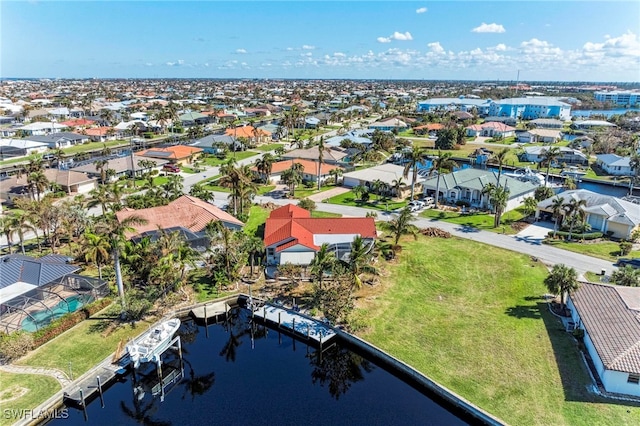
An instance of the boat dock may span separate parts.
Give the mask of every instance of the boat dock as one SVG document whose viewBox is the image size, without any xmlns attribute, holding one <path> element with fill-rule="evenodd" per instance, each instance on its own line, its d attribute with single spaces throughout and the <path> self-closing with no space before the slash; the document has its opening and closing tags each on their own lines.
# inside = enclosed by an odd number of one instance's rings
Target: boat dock
<svg viewBox="0 0 640 426">
<path fill-rule="evenodd" d="M 326 344 L 336 336 L 335 331 L 329 326 L 322 322 L 285 308 L 267 304 L 263 306 L 254 309 L 252 315 L 266 322 L 274 324 L 281 328 L 285 329 L 294 333 L 294 334 L 314 341 L 321 345 Z"/>
<path fill-rule="evenodd" d="M 220 315 L 227 315 L 231 308 L 229 304 L 225 301 L 209 303 L 192 309 L 190 312 L 196 319 L 201 320 L 206 320 L 216 317 Z"/>
<path fill-rule="evenodd" d="M 78 407 L 84 407 L 88 401 L 92 400 L 97 396 L 102 397 L 103 390 L 107 386 L 119 376 L 126 372 L 126 368 L 128 365 L 127 361 L 123 357 L 122 362 L 113 363 L 111 356 L 97 366 L 81 377 L 74 383 L 72 388 L 68 388 L 64 393 L 64 401 Z"/>
</svg>

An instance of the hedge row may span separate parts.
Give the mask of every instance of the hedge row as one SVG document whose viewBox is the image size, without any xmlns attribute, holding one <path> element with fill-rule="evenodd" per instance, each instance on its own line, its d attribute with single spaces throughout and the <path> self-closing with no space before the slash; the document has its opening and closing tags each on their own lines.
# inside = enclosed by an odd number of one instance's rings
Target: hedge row
<svg viewBox="0 0 640 426">
<path fill-rule="evenodd" d="M 571 233 L 564 231 L 556 231 L 555 236 L 565 238 L 571 235 L 572 239 L 587 240 L 592 240 L 604 237 L 602 232 L 594 232 L 581 234 L 577 233 Z M 554 238 L 554 231 L 548 232 L 548 237 Z"/>
</svg>

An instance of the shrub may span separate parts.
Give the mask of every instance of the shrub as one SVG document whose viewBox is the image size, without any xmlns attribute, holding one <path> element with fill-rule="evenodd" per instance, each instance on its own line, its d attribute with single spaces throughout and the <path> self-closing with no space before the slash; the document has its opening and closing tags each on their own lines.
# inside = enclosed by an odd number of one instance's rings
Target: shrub
<svg viewBox="0 0 640 426">
<path fill-rule="evenodd" d="M 631 242 L 627 241 L 621 241 L 619 244 L 620 252 L 622 256 L 624 256 L 628 255 L 631 251 L 633 247 L 633 245 Z"/>
<path fill-rule="evenodd" d="M 154 137 L 154 133 L 152 132 L 144 132 L 143 134 L 143 138 L 148 139 L 152 139 Z"/>
<path fill-rule="evenodd" d="M 463 207 L 470 207 L 470 203 L 466 201 L 462 200 L 458 200 L 455 202 L 456 206 Z"/>
<path fill-rule="evenodd" d="M 299 201 L 298 206 L 302 208 L 311 212 L 315 210 L 317 206 L 316 207 L 316 203 L 312 200 L 308 198 L 304 198 Z"/>
<path fill-rule="evenodd" d="M 575 232 L 571 234 L 572 239 L 588 240 L 592 240 L 602 238 L 603 234 L 600 232 L 583 233 L 583 234 Z M 557 231 L 556 236 L 561 238 L 565 238 L 569 237 L 569 232 L 563 231 Z M 553 239 L 554 233 L 555 232 L 551 231 L 546 234 Z"/>
<path fill-rule="evenodd" d="M 0 333 L 0 359 L 8 362 L 21 357 L 24 355 L 34 347 L 34 341 L 33 337 L 29 332 L 19 331 L 10 334 Z"/>
</svg>

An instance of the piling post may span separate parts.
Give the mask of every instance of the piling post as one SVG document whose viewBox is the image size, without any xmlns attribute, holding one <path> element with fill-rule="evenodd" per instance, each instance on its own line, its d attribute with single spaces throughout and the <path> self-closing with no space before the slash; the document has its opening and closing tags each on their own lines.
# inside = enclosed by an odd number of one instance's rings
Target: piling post
<svg viewBox="0 0 640 426">
<path fill-rule="evenodd" d="M 164 387 L 163 380 L 161 363 L 161 359 L 158 359 L 157 362 L 157 371 L 160 383 L 161 389 L 161 402 L 165 401 L 164 400 Z"/>
<path fill-rule="evenodd" d="M 292 329 L 295 334 L 296 329 L 295 328 L 295 316 L 292 321 Z"/>
<path fill-rule="evenodd" d="M 310 337 L 310 327 L 308 322 L 307 324 L 307 339 L 311 338 Z"/>
<path fill-rule="evenodd" d="M 103 408 L 105 407 L 104 403 L 103 394 L 103 390 L 102 388 L 100 376 L 99 375 L 95 378 L 97 378 L 97 383 L 100 399 L 101 403 L 101 407 Z"/>
<path fill-rule="evenodd" d="M 263 318 L 265 322 L 267 320 L 266 311 L 266 306 L 264 306 L 263 309 Z"/>
<path fill-rule="evenodd" d="M 281 313 L 283 312 L 279 311 L 278 314 L 278 327 L 282 326 L 281 325 Z"/>
<path fill-rule="evenodd" d="M 88 421 L 88 417 L 86 409 L 86 403 L 83 390 L 82 387 L 79 391 L 80 395 L 81 404 L 83 408 L 84 417 L 85 421 Z"/>
</svg>

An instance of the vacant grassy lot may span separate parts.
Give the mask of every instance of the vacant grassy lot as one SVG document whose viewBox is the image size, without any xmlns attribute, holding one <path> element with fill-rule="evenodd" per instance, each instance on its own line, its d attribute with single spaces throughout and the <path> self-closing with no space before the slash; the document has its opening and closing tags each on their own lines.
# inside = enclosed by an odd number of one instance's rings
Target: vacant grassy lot
<svg viewBox="0 0 640 426">
<path fill-rule="evenodd" d="M 203 159 L 203 163 L 208 166 L 219 166 L 225 163 L 230 159 L 234 159 L 238 161 L 251 157 L 259 155 L 256 151 L 240 151 L 238 152 L 232 152 L 228 153 L 226 158 L 221 159 L 215 156 L 209 156 Z"/>
<path fill-rule="evenodd" d="M 508 234 L 516 234 L 518 231 L 509 225 L 524 218 L 524 214 L 518 209 L 512 210 L 502 215 L 501 220 L 501 226 L 494 228 L 494 215 L 480 212 L 476 213 L 466 213 L 428 209 L 420 213 L 421 217 L 437 219 L 452 223 L 484 230 Z"/>
<path fill-rule="evenodd" d="M 390 211 L 406 207 L 407 201 L 405 200 L 400 201 L 392 200 L 388 202 L 379 200 L 377 195 L 372 195 L 368 202 L 363 202 L 356 200 L 356 196 L 352 191 L 344 193 L 330 198 L 326 201 L 331 204 L 337 204 L 375 209 L 382 211 Z"/>
<path fill-rule="evenodd" d="M 20 374 L 15 374 L 0 372 L 0 406 L 4 410 L 9 410 L 32 409 L 60 390 L 60 386 L 54 378 L 42 375 Z M 4 413 L 0 418 L 0 425 L 3 426 L 12 424 L 20 418 L 12 417 L 9 412 Z"/>
<path fill-rule="evenodd" d="M 263 152 L 267 152 L 275 150 L 280 147 L 284 146 L 284 144 L 278 143 L 274 143 L 272 144 L 268 144 L 259 146 L 252 150 L 254 150 Z"/>
<path fill-rule="evenodd" d="M 620 255 L 619 243 L 609 241 L 587 242 L 569 242 L 561 240 L 549 240 L 547 244 L 563 249 L 615 262 Z M 640 251 L 634 250 L 628 255 L 623 257 L 631 257 L 633 258 L 640 257 Z"/>
<path fill-rule="evenodd" d="M 370 327 L 360 334 L 366 339 L 416 368 L 438 382 L 512 425 L 640 425 L 640 408 L 623 402 L 613 402 L 596 397 L 587 392 L 589 377 L 580 360 L 576 342 L 562 328 L 561 324 L 546 311 L 546 305 L 539 297 L 547 291 L 542 282 L 548 271 L 541 265 L 530 261 L 529 257 L 463 239 L 421 239 L 406 242 L 397 264 L 390 266 L 389 276 L 384 278 L 377 293 L 360 302 L 359 316 Z"/>
</svg>

